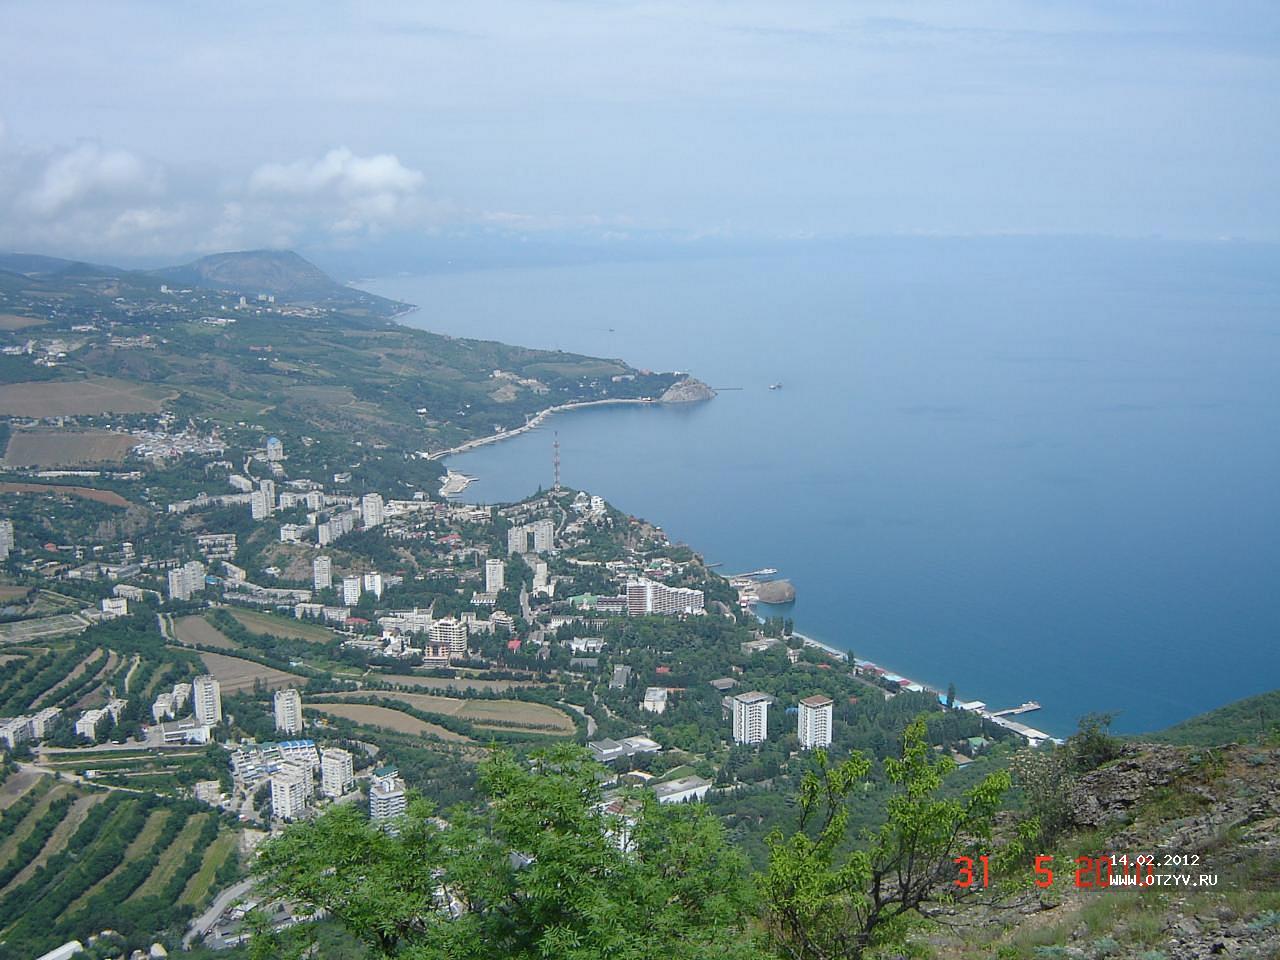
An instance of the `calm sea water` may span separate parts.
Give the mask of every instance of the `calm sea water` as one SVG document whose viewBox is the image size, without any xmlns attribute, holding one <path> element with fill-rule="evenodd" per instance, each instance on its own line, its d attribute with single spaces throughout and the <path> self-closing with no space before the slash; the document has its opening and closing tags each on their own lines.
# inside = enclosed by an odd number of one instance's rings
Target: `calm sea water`
<svg viewBox="0 0 1280 960">
<path fill-rule="evenodd" d="M 627 359 L 637 366 L 687 370 L 725 390 L 711 403 L 681 408 L 617 408 L 562 415 L 537 432 L 453 459 L 450 466 L 478 476 L 469 500 L 513 500 L 551 482 L 552 429 L 560 435 L 564 480 L 659 524 L 731 573 L 772 565 L 795 582 L 797 629 L 922 681 L 1003 707 L 1037 698 L 1045 707 L 1026 721 L 1064 735 L 1086 711 L 1115 711 L 1118 730 L 1154 729 L 1243 696 L 1280 686 L 1280 257 L 1274 247 L 1012 240 L 897 240 L 797 247 L 771 255 L 461 273 L 381 280 L 369 288 L 422 306 L 407 322 L 441 332 Z"/>
</svg>

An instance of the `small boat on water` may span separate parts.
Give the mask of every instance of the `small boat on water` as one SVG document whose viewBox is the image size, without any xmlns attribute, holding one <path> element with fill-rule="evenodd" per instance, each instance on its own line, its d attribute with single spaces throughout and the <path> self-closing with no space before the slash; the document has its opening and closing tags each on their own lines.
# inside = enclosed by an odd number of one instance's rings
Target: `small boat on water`
<svg viewBox="0 0 1280 960">
<path fill-rule="evenodd" d="M 776 382 L 769 385 L 769 390 L 777 390 L 781 389 L 783 385 L 782 382 Z"/>
</svg>

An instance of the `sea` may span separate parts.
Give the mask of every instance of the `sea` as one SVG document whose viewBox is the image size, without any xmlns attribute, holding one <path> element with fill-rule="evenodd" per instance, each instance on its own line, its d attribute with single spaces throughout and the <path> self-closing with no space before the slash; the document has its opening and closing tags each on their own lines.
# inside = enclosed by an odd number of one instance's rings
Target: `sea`
<svg viewBox="0 0 1280 960">
<path fill-rule="evenodd" d="M 714 400 L 696 405 L 600 408 L 557 415 L 536 431 L 449 459 L 449 467 L 478 477 L 463 499 L 481 503 L 518 499 L 553 483 L 552 443 L 558 436 L 563 483 L 597 494 L 695 548 L 727 574 L 774 567 L 797 587 L 796 602 L 766 612 L 793 618 L 797 631 L 914 679 L 997 709 L 1036 699 L 1043 708 L 1018 719 L 1062 737 L 1087 713 L 1109 713 L 1118 732 L 1152 731 L 1239 698 L 1280 687 L 1280 247 L 1153 240 L 911 237 L 783 244 L 709 256 L 693 247 L 643 261 L 457 270 L 432 262 L 419 275 L 384 278 L 361 286 L 420 306 L 402 322 L 452 335 L 623 359 L 639 368 L 688 371 L 720 391 Z"/>
</svg>

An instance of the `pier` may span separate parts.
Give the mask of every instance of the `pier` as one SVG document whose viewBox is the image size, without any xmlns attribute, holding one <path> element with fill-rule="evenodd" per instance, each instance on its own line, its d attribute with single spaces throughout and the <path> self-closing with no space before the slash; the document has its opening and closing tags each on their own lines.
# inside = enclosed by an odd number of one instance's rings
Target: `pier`
<svg viewBox="0 0 1280 960">
<path fill-rule="evenodd" d="M 775 568 L 770 568 L 766 567 L 761 569 L 745 573 L 729 575 L 728 579 L 733 580 L 738 580 L 755 579 L 761 577 L 774 575 L 780 572 Z"/>
<path fill-rule="evenodd" d="M 1016 707 L 990 712 L 990 717 L 998 717 L 1013 716 L 1040 710 L 1042 708 L 1039 702 L 1032 700 L 1027 701 Z"/>
</svg>

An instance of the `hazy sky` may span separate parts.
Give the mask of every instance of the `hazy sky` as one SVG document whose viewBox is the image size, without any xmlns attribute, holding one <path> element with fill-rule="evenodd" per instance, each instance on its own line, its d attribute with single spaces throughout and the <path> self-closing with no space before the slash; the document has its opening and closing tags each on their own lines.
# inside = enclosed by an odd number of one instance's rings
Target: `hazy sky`
<svg viewBox="0 0 1280 960">
<path fill-rule="evenodd" d="M 641 2 L 575 0 L 455 3 L 0 1 L 0 248 L 97 255 L 161 255 L 265 245 L 352 245 L 428 231 L 561 231 L 635 235 L 651 231 L 751 237 L 894 233 L 1074 233 L 1280 240 L 1280 4 L 1274 0 L 943 0 L 939 2 Z"/>
</svg>

